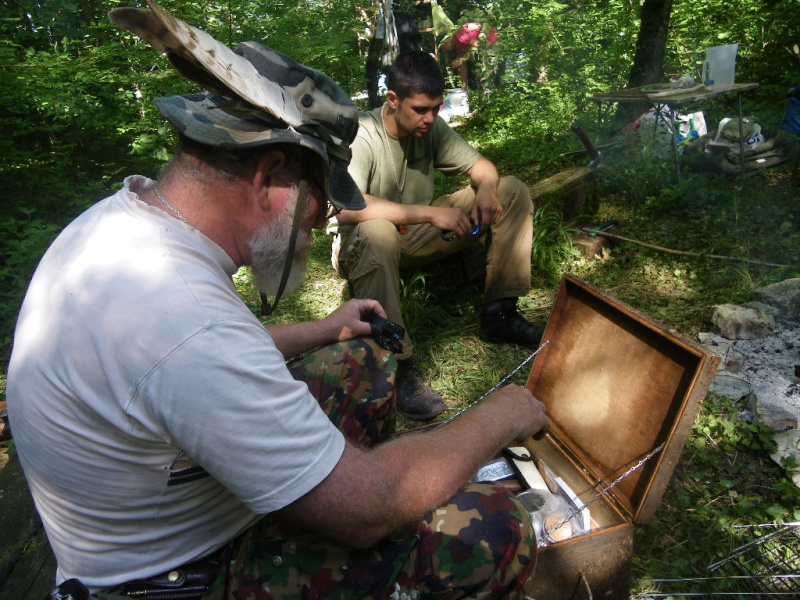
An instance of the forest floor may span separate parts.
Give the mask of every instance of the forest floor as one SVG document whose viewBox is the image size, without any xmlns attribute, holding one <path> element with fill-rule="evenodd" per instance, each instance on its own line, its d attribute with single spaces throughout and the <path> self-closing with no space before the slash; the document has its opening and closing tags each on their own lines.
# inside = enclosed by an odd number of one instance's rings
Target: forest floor
<svg viewBox="0 0 800 600">
<path fill-rule="evenodd" d="M 800 174 L 796 168 L 754 173 L 739 186 L 734 178 L 688 173 L 681 182 L 662 187 L 659 193 L 648 192 L 653 186 L 645 169 L 625 169 L 624 160 L 601 168 L 603 194 L 595 217 L 598 223 L 612 219 L 620 222 L 613 230 L 631 241 L 615 241 L 614 248 L 595 259 L 575 259 L 569 270 L 690 337 L 709 329 L 709 315 L 714 303 L 747 300 L 750 290 L 789 276 L 796 277 L 800 244 Z M 42 547 L 40 526 L 18 462 L 9 446 L 0 447 L 0 562 L 0 600 L 41 599 L 41 580 L 54 577 L 52 559 L 46 560 L 46 541 Z M 665 498 L 660 520 L 663 526 L 687 519 L 677 500 L 687 486 L 682 477 L 692 469 L 693 454 L 679 464 L 675 480 Z M 523 308 L 527 315 L 545 320 L 555 284 L 541 280 Z M 432 276 L 427 285 L 433 297 L 446 297 L 460 312 L 459 291 L 444 272 L 439 282 Z M 773 466 L 766 471 L 755 468 L 747 472 L 754 488 L 771 488 L 778 469 Z M 447 390 L 447 378 L 435 379 L 450 366 L 446 361 L 428 370 L 436 388 Z M 457 323 L 451 324 L 461 337 L 471 337 L 472 331 L 457 314 Z M 39 567 L 27 565 L 20 559 L 33 551 Z M 432 337 L 452 328 L 448 322 L 429 332 Z M 19 583 L 31 586 L 30 597 L 17 592 Z M 321 268 L 329 272 L 328 254 L 322 253 Z M 647 542 L 637 533 L 637 544 L 648 553 Z M 342 285 L 341 280 L 332 279 L 326 289 Z M 657 530 L 645 535 L 664 542 Z M 421 347 L 428 343 L 426 336 L 420 336 Z M 503 349 L 492 356 L 496 359 L 506 353 Z"/>
</svg>

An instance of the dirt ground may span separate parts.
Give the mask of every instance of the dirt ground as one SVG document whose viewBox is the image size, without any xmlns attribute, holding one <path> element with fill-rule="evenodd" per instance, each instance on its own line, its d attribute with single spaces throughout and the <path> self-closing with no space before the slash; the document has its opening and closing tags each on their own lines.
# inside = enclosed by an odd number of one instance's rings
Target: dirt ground
<svg viewBox="0 0 800 600">
<path fill-rule="evenodd" d="M 0 496 L 0 546 L 0 600 L 43 600 L 53 585 L 55 574 L 55 562 L 33 502 L 17 455 L 14 451 L 6 416 L 6 402 L 0 402 Z"/>
<path fill-rule="evenodd" d="M 55 563 L 34 505 L 17 456 L 6 446 L 0 449 L 0 501 L 4 507 L 13 507 L 13 509 L 0 510 L 0 600 L 43 600 L 53 585 L 55 574 Z"/>
</svg>

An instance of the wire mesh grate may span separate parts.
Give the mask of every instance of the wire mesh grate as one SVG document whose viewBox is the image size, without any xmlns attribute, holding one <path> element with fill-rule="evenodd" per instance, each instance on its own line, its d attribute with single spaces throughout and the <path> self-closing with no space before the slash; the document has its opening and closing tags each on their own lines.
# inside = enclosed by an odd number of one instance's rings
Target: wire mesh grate
<svg viewBox="0 0 800 600">
<path fill-rule="evenodd" d="M 718 576 L 744 579 L 753 588 L 753 592 L 764 597 L 786 598 L 786 596 L 800 598 L 800 523 L 794 523 L 779 528 L 736 549 L 725 559 L 709 566 L 709 571 Z"/>
</svg>

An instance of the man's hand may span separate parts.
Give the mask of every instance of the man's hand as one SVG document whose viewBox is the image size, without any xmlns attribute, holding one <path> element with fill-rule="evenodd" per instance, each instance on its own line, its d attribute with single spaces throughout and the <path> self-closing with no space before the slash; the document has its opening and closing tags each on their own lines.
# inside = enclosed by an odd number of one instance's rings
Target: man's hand
<svg viewBox="0 0 800 600">
<path fill-rule="evenodd" d="M 476 224 L 480 223 L 484 230 L 488 230 L 501 216 L 502 208 L 497 196 L 497 188 L 499 184 L 500 178 L 496 168 L 493 163 L 484 157 L 480 157 L 473 167 L 468 172 L 473 186 L 476 191 L 475 199 L 472 206 L 471 217 Z"/>
<path fill-rule="evenodd" d="M 502 214 L 502 206 L 498 199 L 496 189 L 489 186 L 484 186 L 477 189 L 471 212 L 471 219 L 476 223 L 480 223 L 483 230 L 488 230 L 491 226 L 495 224 Z"/>
<path fill-rule="evenodd" d="M 321 327 L 324 331 L 330 331 L 334 341 L 344 341 L 362 335 L 371 335 L 370 323 L 366 320 L 373 313 L 386 318 L 386 313 L 378 301 L 370 299 L 353 299 L 340 306 L 319 322 Z"/>
<path fill-rule="evenodd" d="M 512 384 L 501 388 L 489 396 L 486 401 L 503 407 L 502 412 L 512 418 L 519 429 L 515 441 L 522 441 L 527 438 L 541 439 L 550 430 L 550 421 L 545 412 L 545 405 L 537 399 L 533 395 L 527 388 Z"/>
<path fill-rule="evenodd" d="M 458 237 L 466 237 L 471 233 L 474 227 L 469 218 L 465 215 L 461 209 L 452 207 L 428 207 L 433 211 L 430 223 L 435 227 L 443 231 L 455 233 Z"/>
<path fill-rule="evenodd" d="M 277 347 L 287 359 L 318 346 L 346 340 L 362 335 L 371 335 L 370 324 L 364 320 L 369 315 L 373 313 L 386 317 L 386 313 L 378 301 L 369 299 L 353 299 L 344 304 L 319 321 L 313 321 L 269 326 L 268 329 Z"/>
</svg>

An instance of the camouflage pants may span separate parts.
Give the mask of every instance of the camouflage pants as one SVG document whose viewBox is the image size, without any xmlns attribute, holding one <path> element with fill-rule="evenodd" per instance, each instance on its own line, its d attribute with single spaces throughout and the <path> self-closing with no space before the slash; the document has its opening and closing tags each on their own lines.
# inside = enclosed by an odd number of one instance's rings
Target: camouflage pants
<svg viewBox="0 0 800 600">
<path fill-rule="evenodd" d="M 395 432 L 396 416 L 394 383 L 397 360 L 393 354 L 374 343 L 371 338 L 357 338 L 347 342 L 328 345 L 303 358 L 292 361 L 287 365 L 293 377 L 305 383 L 326 414 L 350 442 L 369 448 L 389 438 Z"/>
<path fill-rule="evenodd" d="M 529 518 L 506 487 L 485 484 L 470 484 L 443 505 L 367 550 L 354 549 L 268 516 L 236 539 L 227 580 L 221 576 L 203 600 L 395 599 L 436 598 L 522 598 L 521 588 L 534 569 L 536 544 Z M 323 409 L 351 441 L 369 447 L 387 438 L 394 431 L 394 357 L 371 342 L 360 339 L 324 348 L 289 367 L 295 377 L 306 381 Z"/>
</svg>

